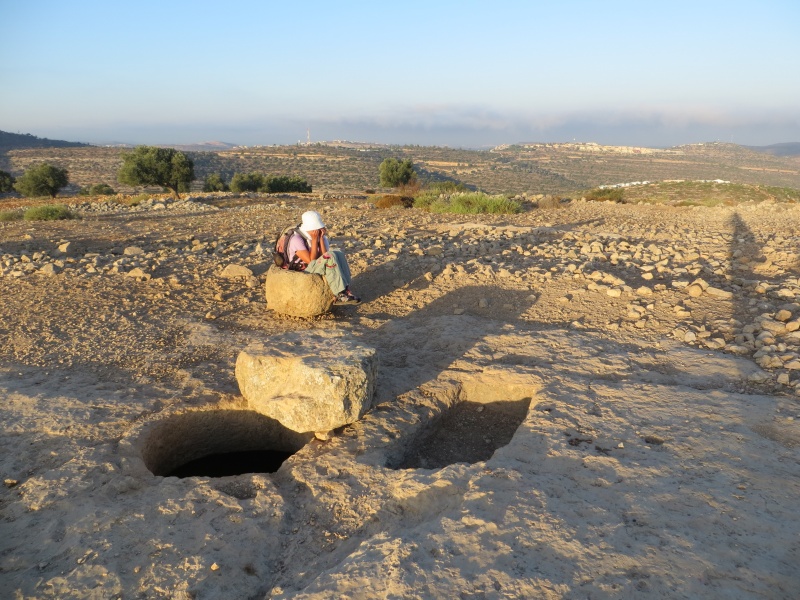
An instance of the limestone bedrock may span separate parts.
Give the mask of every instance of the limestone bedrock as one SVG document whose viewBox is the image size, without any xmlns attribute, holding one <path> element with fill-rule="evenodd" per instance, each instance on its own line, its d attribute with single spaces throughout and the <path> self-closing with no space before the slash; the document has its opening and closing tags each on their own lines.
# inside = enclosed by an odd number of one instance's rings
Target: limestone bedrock
<svg viewBox="0 0 800 600">
<path fill-rule="evenodd" d="M 265 293 L 268 308 L 282 314 L 299 317 L 311 317 L 323 314 L 329 311 L 334 301 L 334 297 L 324 278 L 320 275 L 282 269 L 272 265 L 266 274 Z"/>
<path fill-rule="evenodd" d="M 289 429 L 299 432 L 326 432 L 357 421 L 370 409 L 373 400 L 378 367 L 376 350 L 337 333 L 324 332 L 300 332 L 281 335 L 272 342 L 251 345 L 239 354 L 236 362 L 235 373 L 240 390 L 247 402 L 248 408 L 275 419 Z"/>
</svg>

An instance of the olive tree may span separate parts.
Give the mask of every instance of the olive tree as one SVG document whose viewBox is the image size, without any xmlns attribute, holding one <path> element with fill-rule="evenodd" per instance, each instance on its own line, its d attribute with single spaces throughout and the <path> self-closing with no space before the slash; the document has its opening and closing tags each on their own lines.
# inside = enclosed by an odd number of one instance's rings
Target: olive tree
<svg viewBox="0 0 800 600">
<path fill-rule="evenodd" d="M 416 179 L 416 173 L 414 170 L 412 161 L 408 159 L 400 160 L 393 158 L 387 158 L 380 164 L 380 185 L 383 187 L 397 187 L 407 184 Z"/>
<path fill-rule="evenodd" d="M 16 181 L 14 185 L 14 189 L 24 196 L 31 197 L 47 195 L 54 199 L 60 190 L 69 184 L 67 169 L 56 167 L 47 163 L 42 164 L 31 167 L 20 177 Z"/>
<path fill-rule="evenodd" d="M 123 164 L 118 173 L 117 178 L 120 183 L 134 186 L 143 185 L 157 185 L 171 190 L 175 197 L 180 197 L 179 192 L 187 190 L 190 183 L 194 178 L 194 167 L 193 162 L 185 153 L 169 148 L 161 148 L 149 146 L 138 146 L 131 152 L 122 154 Z"/>
</svg>

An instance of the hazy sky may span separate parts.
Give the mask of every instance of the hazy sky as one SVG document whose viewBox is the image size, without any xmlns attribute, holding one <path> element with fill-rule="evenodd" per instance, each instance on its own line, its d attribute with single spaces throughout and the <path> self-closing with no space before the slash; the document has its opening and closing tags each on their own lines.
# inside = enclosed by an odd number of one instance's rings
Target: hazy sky
<svg viewBox="0 0 800 600">
<path fill-rule="evenodd" d="M 247 145 L 304 142 L 309 128 L 312 141 L 340 139 L 392 143 L 474 147 L 528 141 L 593 141 L 609 144 L 660 146 L 716 140 L 758 145 L 800 140 L 800 1 L 796 0 L 643 0 L 339 1 L 285 0 L 170 1 L 0 0 L 0 130 L 85 142 L 184 143 L 217 140 Z"/>
</svg>

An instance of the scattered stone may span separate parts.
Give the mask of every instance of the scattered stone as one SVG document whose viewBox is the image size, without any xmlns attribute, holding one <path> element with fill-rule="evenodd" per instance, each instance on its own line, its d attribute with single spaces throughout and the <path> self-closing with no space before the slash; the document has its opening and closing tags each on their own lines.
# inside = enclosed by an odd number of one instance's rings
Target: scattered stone
<svg viewBox="0 0 800 600">
<path fill-rule="evenodd" d="M 146 272 L 140 267 L 135 267 L 126 273 L 126 276 L 129 277 L 148 280 L 151 279 L 151 274 Z"/>
<path fill-rule="evenodd" d="M 666 440 L 656 435 L 646 435 L 642 438 L 647 444 L 654 445 L 660 445 L 664 444 Z"/>
<path fill-rule="evenodd" d="M 707 286 L 705 290 L 706 293 L 711 296 L 720 299 L 729 299 L 733 297 L 733 293 L 722 289 L 711 286 Z"/>
<path fill-rule="evenodd" d="M 779 310 L 774 317 L 776 321 L 785 322 L 792 318 L 792 313 L 787 310 Z"/>
<path fill-rule="evenodd" d="M 689 295 L 694 298 L 700 297 L 703 293 L 703 289 L 701 286 L 692 284 L 687 287 L 686 290 Z"/>
<path fill-rule="evenodd" d="M 145 252 L 142 248 L 134 246 L 129 246 L 131 247 L 126 247 L 123 251 L 124 256 L 136 256 L 145 254 Z"/>
<path fill-rule="evenodd" d="M 253 274 L 252 270 L 245 266 L 233 264 L 228 264 L 223 270 L 220 275 L 221 278 L 230 279 L 241 278 L 248 278 L 254 275 Z"/>
<path fill-rule="evenodd" d="M 53 276 L 59 273 L 61 270 L 52 263 L 47 263 L 41 267 L 38 271 L 38 273 L 44 275 L 49 276 Z"/>
</svg>

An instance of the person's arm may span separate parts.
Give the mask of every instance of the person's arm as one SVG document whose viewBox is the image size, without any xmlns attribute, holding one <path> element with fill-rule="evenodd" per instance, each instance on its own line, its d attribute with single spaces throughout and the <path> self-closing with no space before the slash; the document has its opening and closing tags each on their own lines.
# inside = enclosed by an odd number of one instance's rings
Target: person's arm
<svg viewBox="0 0 800 600">
<path fill-rule="evenodd" d="M 311 239 L 310 248 L 307 250 L 297 250 L 296 255 L 307 264 L 309 264 L 314 260 L 325 253 L 324 242 L 325 229 L 321 229 L 317 230 L 313 230 L 308 232 Z"/>
</svg>

